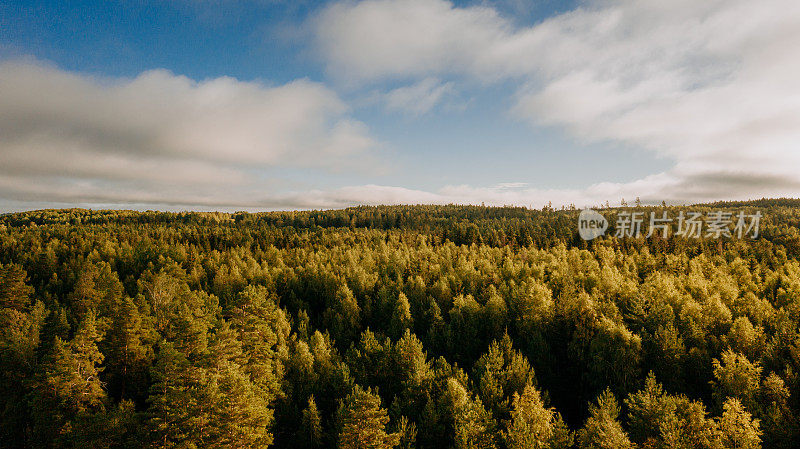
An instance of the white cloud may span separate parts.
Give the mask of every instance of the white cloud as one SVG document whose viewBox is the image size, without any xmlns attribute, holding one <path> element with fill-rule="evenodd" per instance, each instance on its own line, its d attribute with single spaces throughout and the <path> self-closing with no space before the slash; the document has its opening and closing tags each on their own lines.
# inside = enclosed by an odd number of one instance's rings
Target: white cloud
<svg viewBox="0 0 800 449">
<path fill-rule="evenodd" d="M 460 76 L 481 82 L 510 81 L 518 86 L 511 115 L 539 126 L 557 126 L 586 141 L 613 141 L 669 158 L 676 163 L 670 171 L 627 184 L 610 183 L 581 189 L 588 199 L 599 187 L 613 199 L 629 193 L 685 201 L 783 194 L 800 195 L 800 68 L 800 3 L 793 0 L 628 1 L 624 0 L 598 0 L 530 27 L 520 27 L 487 6 L 457 7 L 445 0 L 369 0 L 339 3 L 325 9 L 315 21 L 318 47 L 331 73 L 344 80 L 363 83 L 397 79 L 424 79 L 434 76 Z"/>
<path fill-rule="evenodd" d="M 326 8 L 314 21 L 319 51 L 326 59 L 332 72 L 346 80 L 356 81 L 388 77 L 426 76 L 431 73 L 447 73 L 457 70 L 462 70 L 475 65 L 474 55 L 495 41 L 504 27 L 504 22 L 493 9 L 480 7 L 459 9 L 444 1 L 410 0 L 400 1 L 376 0 L 357 3 L 345 2 L 334 4 Z"/>
<path fill-rule="evenodd" d="M 453 82 L 448 82 L 444 83 L 434 78 L 426 78 L 414 84 L 397 88 L 390 91 L 384 95 L 386 106 L 388 110 L 404 112 L 413 115 L 421 115 L 429 112 L 442 101 L 445 97 L 453 92 Z"/>
<path fill-rule="evenodd" d="M 356 185 L 325 191 L 302 187 L 287 193 L 285 180 L 259 178 L 258 170 L 308 168 L 338 172 L 373 166 L 375 144 L 364 124 L 350 117 L 347 105 L 326 86 L 304 80 L 273 87 L 226 78 L 197 81 L 163 71 L 146 72 L 133 79 L 98 79 L 32 63 L 0 62 L 0 197 L 17 201 L 153 204 L 247 208 L 341 207 L 356 204 L 447 203 L 542 205 L 547 203 L 589 205 L 639 196 L 646 202 L 688 202 L 732 198 L 800 195 L 800 2 L 793 0 L 683 0 L 661 1 L 595 0 L 532 26 L 521 26 L 487 6 L 457 7 L 447 0 L 367 0 L 334 3 L 312 20 L 317 51 L 324 58 L 329 74 L 362 90 L 399 82 L 404 86 L 381 95 L 386 108 L 421 115 L 433 110 L 455 91 L 454 80 L 488 84 L 500 82 L 515 86 L 510 114 L 535 126 L 556 126 L 585 141 L 611 141 L 674 160 L 674 168 L 630 182 L 607 182 L 566 189 L 538 189 L 514 181 L 487 187 L 452 185 L 429 191 L 386 185 Z"/>
<path fill-rule="evenodd" d="M 0 65 L 0 196 L 15 200 L 168 203 L 219 205 L 254 205 L 276 186 L 258 179 L 253 172 L 260 168 L 307 168 L 327 171 L 369 165 L 375 145 L 364 124 L 347 116 L 348 108 L 335 93 L 321 84 L 300 80 L 274 87 L 227 78 L 212 79 L 199 82 L 161 70 L 146 72 L 133 79 L 98 79 L 31 62 L 7 61 Z"/>
</svg>

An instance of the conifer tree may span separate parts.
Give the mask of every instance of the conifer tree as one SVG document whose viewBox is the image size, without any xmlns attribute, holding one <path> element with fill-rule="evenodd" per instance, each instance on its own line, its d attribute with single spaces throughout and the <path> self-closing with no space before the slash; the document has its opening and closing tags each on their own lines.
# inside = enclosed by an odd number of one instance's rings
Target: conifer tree
<svg viewBox="0 0 800 449">
<path fill-rule="evenodd" d="M 15 264 L 11 264 L 4 266 L 0 266 L 0 309 L 7 310 L 15 310 L 19 312 L 23 312 L 27 311 L 30 305 L 30 295 L 34 292 L 33 288 L 26 284 L 27 275 L 22 266 Z"/>
<path fill-rule="evenodd" d="M 553 409 L 545 408 L 539 391 L 528 383 L 523 390 L 522 394 L 515 393 L 513 397 L 511 415 L 507 428 L 508 429 L 502 433 L 508 449 L 548 449 L 554 432 L 553 423 L 555 413 Z"/>
<path fill-rule="evenodd" d="M 207 380 L 213 388 L 200 389 L 207 394 L 202 398 L 209 409 L 209 419 L 206 424 L 209 435 L 207 444 L 219 447 L 239 448 L 266 447 L 271 444 L 273 439 L 270 429 L 273 418 L 273 410 L 269 407 L 271 398 L 268 393 L 256 386 L 240 364 L 245 359 L 241 345 L 226 322 L 222 322 L 210 339 L 208 365 L 204 370 Z"/>
<path fill-rule="evenodd" d="M 665 394 L 661 385 L 656 381 L 654 373 L 650 372 L 647 378 L 643 389 L 630 395 L 625 401 L 628 409 L 630 435 L 632 440 L 640 444 L 644 443 L 648 440 L 653 440 L 659 437 L 660 427 L 669 414 L 675 413 L 675 404 Z"/>
<path fill-rule="evenodd" d="M 760 423 L 757 419 L 753 419 L 750 413 L 745 410 L 740 401 L 734 398 L 728 398 L 723 405 L 724 411 L 722 415 L 718 420 L 719 430 L 723 447 L 727 448 L 746 449 L 761 449 L 761 436 Z"/>
<path fill-rule="evenodd" d="M 492 342 L 487 352 L 480 357 L 476 363 L 473 371 L 478 383 L 478 389 L 482 400 L 497 419 L 505 419 L 509 409 L 511 396 L 515 393 L 521 392 L 526 385 L 535 383 L 534 372 L 526 358 L 518 351 L 514 350 L 512 344 L 510 336 L 506 333 L 501 340 Z"/>
<path fill-rule="evenodd" d="M 401 337 L 407 329 L 411 328 L 413 321 L 411 314 L 409 301 L 406 295 L 402 292 L 400 292 L 394 304 L 389 325 L 389 335 L 396 339 Z"/>
<path fill-rule="evenodd" d="M 393 448 L 399 444 L 399 435 L 395 433 L 387 433 L 386 428 L 389 418 L 385 409 L 381 408 L 381 401 L 379 396 L 370 389 L 365 390 L 356 385 L 344 401 L 340 410 L 341 429 L 338 438 L 338 448 L 343 449 L 386 449 Z"/>
<path fill-rule="evenodd" d="M 291 329 L 286 313 L 280 309 L 265 287 L 249 286 L 237 296 L 234 307 L 231 311 L 230 324 L 237 332 L 242 345 L 241 349 L 243 357 L 242 364 L 245 371 L 253 382 L 265 392 L 267 400 L 271 402 L 281 394 L 281 384 L 284 374 L 284 365 L 288 356 L 288 340 Z"/>
<path fill-rule="evenodd" d="M 52 364 L 46 371 L 46 382 L 56 395 L 62 405 L 75 412 L 85 412 L 93 409 L 102 408 L 105 397 L 105 390 L 98 374 L 104 369 L 100 366 L 104 359 L 104 355 L 99 351 L 98 342 L 102 339 L 103 334 L 93 312 L 89 311 L 79 326 L 73 339 L 67 343 L 63 343 L 57 336 L 53 351 Z"/>
<path fill-rule="evenodd" d="M 412 449 L 416 447 L 416 442 L 417 432 L 416 425 L 408 420 L 405 416 L 401 416 L 398 421 L 397 430 L 399 437 L 399 449 Z"/>
<path fill-rule="evenodd" d="M 628 449 L 634 447 L 618 420 L 620 408 L 616 399 L 609 389 L 597 398 L 596 403 L 589 405 L 590 415 L 583 428 L 578 433 L 578 439 L 579 447 L 583 449 Z"/>
<path fill-rule="evenodd" d="M 490 414 L 483 406 L 479 398 L 470 398 L 469 394 L 462 384 L 454 378 L 449 378 L 447 384 L 447 392 L 451 402 L 452 413 L 454 421 L 453 425 L 454 431 L 454 445 L 456 449 L 490 449 L 496 447 L 494 428 L 495 424 Z"/>
<path fill-rule="evenodd" d="M 150 405 L 148 412 L 150 425 L 157 447 L 166 448 L 178 447 L 189 439 L 191 430 L 188 424 L 194 408 L 194 402 L 190 388 L 189 373 L 192 368 L 186 356 L 176 349 L 172 343 L 161 341 L 154 365 L 151 370 L 151 375 L 153 380 L 148 401 Z"/>
<path fill-rule="evenodd" d="M 784 448 L 796 446 L 800 435 L 800 428 L 795 413 L 789 405 L 790 391 L 786 386 L 784 380 L 775 373 L 771 373 L 762 380 L 759 403 L 760 407 L 758 414 L 761 418 L 761 426 L 763 430 L 764 442 L 764 447 L 773 447 Z"/>
<path fill-rule="evenodd" d="M 346 285 L 342 285 L 336 290 L 332 305 L 329 309 L 325 311 L 325 321 L 330 330 L 332 336 L 336 342 L 344 344 L 352 341 L 360 334 L 361 309 L 353 293 Z"/>
<path fill-rule="evenodd" d="M 404 334 L 395 344 L 393 348 L 393 375 L 407 386 L 419 386 L 431 376 L 431 367 L 422 343 L 409 329 L 406 329 Z"/>
<path fill-rule="evenodd" d="M 138 307 L 131 298 L 125 298 L 118 306 L 111 323 L 104 346 L 109 374 L 109 390 L 114 392 L 121 398 L 135 398 L 146 397 L 146 370 L 152 359 L 153 355 L 152 348 L 156 335 L 149 317 L 141 314 Z M 131 383 L 134 388 L 130 391 Z"/>
<path fill-rule="evenodd" d="M 762 369 L 758 363 L 751 363 L 744 355 L 728 350 L 722 353 L 720 360 L 714 359 L 713 364 L 714 379 L 711 383 L 713 388 L 713 393 L 720 406 L 730 397 L 737 398 L 743 405 L 755 409 L 755 397 L 759 389 Z"/>
<path fill-rule="evenodd" d="M 41 333 L 48 313 L 42 301 L 37 301 L 29 312 L 23 312 L 24 308 L 9 307 L 0 308 L 0 374 L 0 432 L 0 447 L 19 447 L 25 442 L 25 431 L 31 419 L 26 403 L 26 387 L 37 374 L 38 362 L 36 353 L 40 343 Z"/>
<path fill-rule="evenodd" d="M 35 445 L 48 445 L 56 442 L 60 445 L 65 445 L 80 429 L 81 422 L 105 412 L 108 401 L 104 388 L 99 376 L 102 369 L 103 355 L 96 346 L 103 336 L 93 311 L 89 311 L 80 323 L 73 339 L 66 342 L 55 336 L 52 347 L 43 364 L 43 369 L 33 386 L 31 396 L 31 411 L 32 415 L 31 434 Z"/>
<path fill-rule="evenodd" d="M 301 439 L 303 443 L 303 447 L 311 449 L 316 448 L 321 446 L 323 438 L 323 432 L 320 414 L 315 400 L 312 394 L 308 399 L 308 406 L 302 411 L 301 428 Z"/>
</svg>

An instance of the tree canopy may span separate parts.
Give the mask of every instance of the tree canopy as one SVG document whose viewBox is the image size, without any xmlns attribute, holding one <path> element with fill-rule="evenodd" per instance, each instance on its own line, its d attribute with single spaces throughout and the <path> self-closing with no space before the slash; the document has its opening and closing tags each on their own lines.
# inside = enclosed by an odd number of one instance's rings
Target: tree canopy
<svg viewBox="0 0 800 449">
<path fill-rule="evenodd" d="M 0 448 L 80 447 L 475 448 L 792 448 L 800 445 L 800 201 L 787 199 L 691 206 L 697 211 L 760 211 L 763 216 L 759 238 L 615 237 L 613 232 L 588 243 L 577 236 L 577 210 L 440 206 L 388 206 L 319 211 L 223 214 L 72 210 L 47 210 L 0 215 Z M 639 207 L 643 211 L 679 213 L 684 207 Z M 602 210 L 611 218 L 621 210 Z"/>
</svg>

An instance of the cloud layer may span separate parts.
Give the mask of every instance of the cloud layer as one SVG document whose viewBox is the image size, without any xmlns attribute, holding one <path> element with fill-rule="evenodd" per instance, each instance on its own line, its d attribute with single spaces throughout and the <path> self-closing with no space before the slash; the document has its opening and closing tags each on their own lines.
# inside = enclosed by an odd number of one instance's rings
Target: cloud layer
<svg viewBox="0 0 800 449">
<path fill-rule="evenodd" d="M 131 80 L 97 79 L 30 62 L 4 62 L 0 64 L 0 168 L 0 195 L 9 199 L 39 201 L 122 202 L 177 204 L 252 206 L 262 204 L 276 186 L 258 179 L 257 169 L 272 168 L 350 169 L 368 162 L 375 144 L 364 124 L 347 117 L 348 107 L 334 92 L 320 84 L 302 80 L 275 87 L 223 78 L 198 82 L 160 70 L 146 72 Z"/>
<path fill-rule="evenodd" d="M 457 7 L 447 0 L 367 0 L 335 2 L 321 9 L 307 24 L 313 35 L 313 45 L 333 83 L 356 97 L 377 93 L 386 111 L 429 117 L 456 92 L 460 98 L 479 87 L 510 86 L 507 115 L 536 127 L 555 127 L 579 141 L 613 143 L 669 159 L 675 166 L 632 182 L 608 182 L 565 189 L 533 188 L 514 179 L 494 186 L 450 185 L 427 191 L 402 186 L 360 185 L 314 190 L 315 182 L 298 182 L 297 172 L 353 174 L 380 166 L 377 141 L 338 94 L 324 84 L 301 80 L 278 86 L 221 78 L 197 81 L 162 70 L 147 71 L 132 79 L 106 79 L 68 72 L 34 61 L 0 61 L 0 197 L 12 201 L 186 206 L 213 208 L 320 208 L 367 204 L 417 203 L 558 204 L 590 205 L 639 196 L 646 202 L 688 202 L 768 196 L 800 196 L 800 20 L 800 2 L 793 0 L 682 0 L 664 1 L 595 0 L 530 26 L 522 26 L 488 6 Z M 556 170 L 589 169 L 578 159 Z"/>
<path fill-rule="evenodd" d="M 800 194 L 800 45 L 800 3 L 792 0 L 768 0 L 757 2 L 731 0 L 649 2 L 597 1 L 529 27 L 519 27 L 487 6 L 460 8 L 445 0 L 368 0 L 356 3 L 342 2 L 329 7 L 315 20 L 318 48 L 333 76 L 359 83 L 424 79 L 431 76 L 447 76 L 488 84 L 503 81 L 517 85 L 510 114 L 535 126 L 555 126 L 586 142 L 612 141 L 675 160 L 674 169 L 628 184 L 603 184 L 576 191 L 549 192 L 591 202 L 600 191 L 614 199 L 633 193 L 653 201 L 698 201 L 723 198 Z"/>
</svg>

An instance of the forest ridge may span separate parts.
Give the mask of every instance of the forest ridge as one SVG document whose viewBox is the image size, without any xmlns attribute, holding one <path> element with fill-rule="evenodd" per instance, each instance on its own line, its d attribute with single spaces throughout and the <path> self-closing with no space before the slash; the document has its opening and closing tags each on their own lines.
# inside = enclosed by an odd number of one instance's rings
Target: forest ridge
<svg viewBox="0 0 800 449">
<path fill-rule="evenodd" d="M 763 214 L 757 239 L 615 238 L 612 233 L 587 243 L 578 236 L 576 209 L 461 206 L 366 206 L 340 210 L 225 214 L 71 210 L 46 210 L 0 215 L 0 448 L 196 447 L 357 448 L 789 448 L 800 446 L 800 199 L 768 199 L 677 207 L 612 208 L 601 210 L 611 221 L 619 212 L 742 211 Z"/>
</svg>

